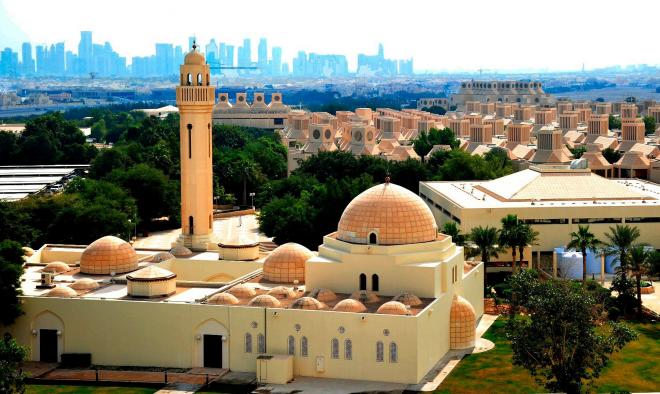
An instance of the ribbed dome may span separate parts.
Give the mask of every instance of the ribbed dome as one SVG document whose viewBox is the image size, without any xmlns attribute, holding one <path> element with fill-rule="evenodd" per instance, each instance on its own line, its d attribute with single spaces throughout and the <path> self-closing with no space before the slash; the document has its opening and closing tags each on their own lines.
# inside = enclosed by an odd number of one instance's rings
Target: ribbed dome
<svg viewBox="0 0 660 394">
<path fill-rule="evenodd" d="M 379 301 L 378 295 L 376 293 L 369 291 L 364 290 L 360 290 L 352 293 L 350 297 L 352 299 L 357 300 L 363 303 L 374 303 Z"/>
<path fill-rule="evenodd" d="M 405 305 L 410 306 L 417 306 L 422 304 L 422 301 L 415 295 L 411 293 L 406 292 L 402 292 L 393 298 L 392 301 L 397 301 Z"/>
<path fill-rule="evenodd" d="M 117 274 L 132 271 L 137 269 L 138 257 L 131 245 L 122 239 L 112 236 L 105 236 L 88 245 L 82 254 L 80 262 L 80 272 L 88 274 L 109 274 L 113 272 Z"/>
<path fill-rule="evenodd" d="M 296 295 L 293 289 L 283 286 L 277 286 L 268 291 L 267 294 L 279 299 L 295 298 Z"/>
<path fill-rule="evenodd" d="M 46 293 L 46 296 L 51 297 L 68 298 L 77 296 L 77 292 L 73 289 L 69 287 L 59 287 L 59 286 L 52 289 Z"/>
<path fill-rule="evenodd" d="M 219 293 L 210 297 L 207 301 L 208 304 L 227 305 L 235 305 L 239 303 L 239 300 L 233 295 L 229 293 Z"/>
<path fill-rule="evenodd" d="M 322 303 L 316 299 L 311 297 L 302 297 L 294 302 L 291 306 L 292 309 L 315 310 L 321 310 L 327 307 Z"/>
<path fill-rule="evenodd" d="M 251 287 L 248 286 L 244 284 L 237 284 L 229 289 L 227 292 L 239 298 L 248 298 L 253 297 L 256 295 L 256 291 Z"/>
<path fill-rule="evenodd" d="M 78 290 L 90 290 L 95 289 L 99 287 L 99 283 L 96 281 L 92 279 L 88 278 L 82 278 L 77 280 L 69 286 L 71 289 Z"/>
<path fill-rule="evenodd" d="M 125 277 L 130 281 L 154 281 L 167 280 L 176 278 L 176 274 L 172 273 L 172 272 L 162 268 L 152 265 L 143 268 L 128 275 Z"/>
<path fill-rule="evenodd" d="M 303 283 L 305 279 L 305 262 L 314 255 L 310 250 L 303 246 L 296 243 L 287 243 L 278 247 L 267 256 L 264 262 L 263 271 L 264 279 L 272 282 L 283 283 L 293 283 L 295 279 Z"/>
<path fill-rule="evenodd" d="M 263 307 L 279 308 L 281 305 L 279 300 L 272 296 L 267 294 L 263 294 L 253 298 L 248 304 L 248 306 Z"/>
<path fill-rule="evenodd" d="M 333 301 L 337 299 L 337 295 L 331 290 L 323 288 L 317 288 L 315 289 L 314 289 L 310 292 L 309 296 L 314 298 L 321 302 L 326 302 Z"/>
<path fill-rule="evenodd" d="M 205 59 L 204 55 L 197 51 L 195 45 L 192 50 L 187 53 L 184 59 L 184 64 L 189 65 L 204 65 L 205 63 Z"/>
<path fill-rule="evenodd" d="M 391 183 L 385 183 L 373 187 L 365 191 L 352 200 L 343 213 L 339 222 L 337 236 L 340 240 L 352 243 L 365 244 L 370 243 L 370 234 L 374 234 L 375 242 L 380 245 L 401 245 L 434 241 L 437 237 L 437 226 L 433 215 L 428 207 L 421 198 L 407 189 Z"/>
<path fill-rule="evenodd" d="M 42 270 L 43 272 L 54 273 L 61 273 L 70 270 L 70 265 L 69 267 L 66 263 L 57 261 L 58 262 L 52 262 L 47 264 Z"/>
<path fill-rule="evenodd" d="M 400 315 L 406 315 L 410 314 L 408 308 L 403 304 L 399 302 L 395 301 L 390 301 L 385 303 L 378 308 L 377 313 L 381 314 Z"/>
<path fill-rule="evenodd" d="M 467 300 L 460 296 L 454 295 L 450 311 L 450 349 L 463 349 L 470 348 L 475 346 L 476 330 L 476 313 L 472 305 Z"/>
<path fill-rule="evenodd" d="M 362 313 L 366 311 L 367 309 L 362 303 L 356 300 L 352 299 L 344 299 L 335 305 L 333 309 L 334 311 L 347 312 Z"/>
</svg>

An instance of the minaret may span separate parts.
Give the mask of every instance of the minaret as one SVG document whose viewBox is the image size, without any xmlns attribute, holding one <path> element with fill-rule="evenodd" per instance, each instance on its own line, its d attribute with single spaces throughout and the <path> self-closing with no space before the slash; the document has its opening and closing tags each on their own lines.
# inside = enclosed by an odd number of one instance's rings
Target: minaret
<svg viewBox="0 0 660 394">
<path fill-rule="evenodd" d="M 212 242 L 213 212 L 212 200 L 213 196 L 212 159 L 212 112 L 215 101 L 214 97 L 215 93 L 214 87 L 210 85 L 210 69 L 203 55 L 197 50 L 197 46 L 193 42 L 192 49 L 185 57 L 184 64 L 180 66 L 180 85 L 176 87 L 176 102 L 179 109 L 180 121 L 180 154 L 181 176 L 181 213 L 182 233 L 177 242 L 193 250 L 206 251 L 208 243 Z"/>
</svg>

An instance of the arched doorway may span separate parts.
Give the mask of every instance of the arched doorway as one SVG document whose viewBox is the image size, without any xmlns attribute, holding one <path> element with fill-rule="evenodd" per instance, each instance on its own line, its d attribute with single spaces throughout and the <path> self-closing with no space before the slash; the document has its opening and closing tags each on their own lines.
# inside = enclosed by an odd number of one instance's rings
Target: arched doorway
<svg viewBox="0 0 660 394">
<path fill-rule="evenodd" d="M 32 323 L 31 359 L 34 361 L 49 362 L 59 362 L 64 348 L 64 324 L 61 318 L 55 314 L 49 311 L 44 311 L 36 316 Z"/>
<path fill-rule="evenodd" d="M 199 325 L 196 329 L 194 333 L 195 342 L 193 359 L 195 367 L 218 368 L 229 368 L 229 334 L 227 328 L 215 319 L 209 319 Z"/>
</svg>

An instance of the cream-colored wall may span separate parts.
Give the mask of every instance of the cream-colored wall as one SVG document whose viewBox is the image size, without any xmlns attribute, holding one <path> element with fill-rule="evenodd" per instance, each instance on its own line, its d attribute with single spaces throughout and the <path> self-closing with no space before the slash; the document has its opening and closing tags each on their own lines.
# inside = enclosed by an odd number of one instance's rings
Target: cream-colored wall
<svg viewBox="0 0 660 394">
<path fill-rule="evenodd" d="M 474 308 L 476 316 L 478 320 L 483 314 L 484 310 L 483 294 L 484 290 L 484 277 L 485 269 L 483 261 L 466 274 L 462 274 L 462 279 L 457 286 L 456 293 L 466 299 Z"/>
<path fill-rule="evenodd" d="M 219 257 L 224 260 L 238 260 L 242 261 L 251 260 L 255 260 L 259 258 L 259 247 L 260 246 L 256 245 L 252 247 L 230 248 L 219 248 Z"/>
<path fill-rule="evenodd" d="M 416 335 L 418 339 L 417 344 L 417 362 L 418 366 L 417 375 L 417 379 L 419 382 L 438 361 L 440 356 L 444 355 L 449 350 L 450 342 L 450 332 L 449 317 L 452 298 L 452 293 L 445 293 L 426 308 L 417 316 L 418 322 Z"/>
<path fill-rule="evenodd" d="M 127 280 L 127 288 L 128 294 L 134 297 L 155 297 L 172 294 L 176 291 L 176 281 L 173 277 L 172 279 L 153 281 L 139 281 Z"/>
<path fill-rule="evenodd" d="M 168 260 L 158 264 L 158 266 L 177 274 L 177 280 L 182 281 L 207 281 L 212 278 L 222 274 L 232 278 L 237 278 L 245 275 L 263 267 L 263 260 L 252 261 L 204 260 L 180 259 L 174 259 Z"/>
</svg>

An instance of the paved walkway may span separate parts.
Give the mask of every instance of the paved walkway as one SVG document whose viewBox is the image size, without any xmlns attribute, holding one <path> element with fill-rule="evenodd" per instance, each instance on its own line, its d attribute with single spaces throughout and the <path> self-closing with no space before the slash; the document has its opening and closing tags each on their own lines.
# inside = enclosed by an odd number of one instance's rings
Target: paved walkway
<svg viewBox="0 0 660 394">
<path fill-rule="evenodd" d="M 159 390 L 154 394 L 191 394 L 196 392 L 201 389 L 202 385 L 197 384 L 177 383 L 172 384 L 168 384 L 165 388 Z"/>
<path fill-rule="evenodd" d="M 271 394 L 279 393 L 280 394 L 302 392 L 306 394 L 310 393 L 329 394 L 338 394 L 368 392 L 403 392 L 407 385 L 394 383 L 365 381 L 336 379 L 304 377 L 295 377 L 293 382 L 284 385 L 268 384 L 272 389 Z"/>
</svg>

